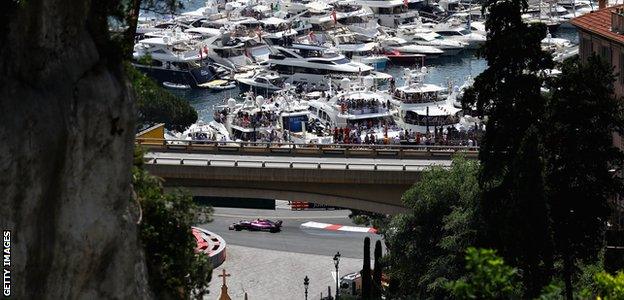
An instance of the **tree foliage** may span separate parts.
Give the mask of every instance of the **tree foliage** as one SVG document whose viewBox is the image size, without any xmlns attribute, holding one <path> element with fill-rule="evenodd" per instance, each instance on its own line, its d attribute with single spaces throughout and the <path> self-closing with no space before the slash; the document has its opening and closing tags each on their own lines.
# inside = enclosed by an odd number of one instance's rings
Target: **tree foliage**
<svg viewBox="0 0 624 300">
<path fill-rule="evenodd" d="M 519 284 L 517 281 L 517 269 L 506 265 L 503 259 L 497 255 L 495 250 L 470 247 L 466 251 L 466 269 L 467 273 L 466 278 L 451 282 L 446 286 L 457 299 L 511 299 L 519 296 Z"/>
<path fill-rule="evenodd" d="M 362 282 L 361 291 L 363 300 L 370 300 L 372 291 L 372 278 L 370 262 L 370 238 L 365 236 L 364 241 L 363 252 L 364 250 L 363 268 L 360 273 L 361 274 Z"/>
<path fill-rule="evenodd" d="M 449 170 L 439 167 L 435 167 L 423 173 L 420 181 L 404 194 L 403 199 L 406 206 L 410 209 L 409 213 L 395 216 L 391 222 L 386 237 L 390 250 L 387 257 L 388 271 L 391 278 L 391 296 L 399 298 L 416 298 L 421 299 L 439 297 L 447 293 L 444 287 L 447 281 L 459 278 L 463 272 L 463 253 L 467 247 L 473 244 L 476 235 L 477 203 L 479 192 L 477 177 L 479 167 L 477 162 L 459 157 L 455 159 Z"/>
<path fill-rule="evenodd" d="M 616 132 L 621 133 L 624 128 L 623 107 L 621 101 L 613 96 L 613 86 L 614 76 L 611 67 L 596 56 L 591 56 L 585 64 L 577 58 L 569 59 L 563 65 L 562 74 L 552 82 L 553 91 L 547 102 L 544 123 L 543 146 L 544 150 L 546 194 L 549 203 L 552 232 L 555 254 L 563 260 L 563 273 L 569 295 L 572 291 L 572 277 L 575 272 L 574 262 L 589 263 L 595 262 L 604 246 L 604 237 L 607 219 L 610 215 L 609 199 L 622 191 L 621 179 L 611 170 L 623 164 L 624 154 L 614 146 L 612 133 Z"/>
<path fill-rule="evenodd" d="M 166 128 L 172 130 L 183 131 L 198 120 L 197 112 L 187 101 L 173 95 L 160 86 L 153 80 L 137 70 L 129 64 L 126 64 L 126 72 L 133 86 L 136 95 L 136 99 L 138 114 L 138 126 L 153 125 L 159 123 L 165 123 Z"/>
<path fill-rule="evenodd" d="M 376 300 L 381 299 L 382 293 L 382 276 L 383 272 L 382 255 L 382 248 L 381 241 L 377 240 L 375 244 L 374 253 L 374 268 L 372 278 L 372 289 L 371 293 L 372 299 Z"/>
<path fill-rule="evenodd" d="M 480 242 L 483 246 L 495 249 L 512 264 L 520 267 L 528 296 L 533 297 L 538 295 L 542 287 L 549 282 L 553 263 L 548 224 L 547 208 L 544 197 L 544 186 L 541 174 L 540 133 L 539 121 L 543 114 L 545 100 L 540 91 L 543 81 L 542 70 L 553 68 L 551 56 L 541 49 L 541 41 L 546 35 L 545 24 L 530 25 L 522 21 L 521 14 L 528 6 L 525 0 L 509 0 L 501 1 L 487 0 L 482 7 L 490 12 L 486 22 L 487 40 L 480 54 L 488 63 L 488 68 L 475 79 L 474 86 L 465 93 L 464 102 L 465 107 L 475 107 L 478 116 L 487 117 L 485 134 L 481 144 L 479 157 L 482 163 L 480 178 L 483 195 L 480 205 L 485 226 L 481 232 Z"/>
<path fill-rule="evenodd" d="M 599 273 L 595 277 L 595 282 L 598 289 L 598 298 L 606 300 L 624 299 L 624 271 L 619 271 L 616 275 L 612 275 L 604 271 Z"/>
<path fill-rule="evenodd" d="M 160 180 L 143 169 L 143 158 L 141 150 L 137 148 L 135 152 L 135 160 L 132 172 L 132 181 L 134 190 L 142 211 L 142 220 L 140 224 L 140 236 L 145 252 L 150 285 L 158 298 L 175 298 L 186 299 L 192 296 L 200 297 L 208 292 L 208 287 L 212 274 L 212 269 L 208 256 L 203 253 L 195 253 L 196 242 L 191 231 L 191 226 L 196 224 L 210 221 L 211 208 L 196 206 L 191 197 L 178 191 L 174 193 L 165 193 Z"/>
</svg>

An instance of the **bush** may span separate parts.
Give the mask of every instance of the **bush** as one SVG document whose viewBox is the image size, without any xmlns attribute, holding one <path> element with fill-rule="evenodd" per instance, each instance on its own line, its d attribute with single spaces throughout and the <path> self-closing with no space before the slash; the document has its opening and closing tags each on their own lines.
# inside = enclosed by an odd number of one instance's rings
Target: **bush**
<svg viewBox="0 0 624 300">
<path fill-rule="evenodd" d="M 456 298 L 461 299 L 509 299 L 519 296 L 520 286 L 517 282 L 518 277 L 516 269 L 505 264 L 502 258 L 497 255 L 495 250 L 487 249 L 478 249 L 473 247 L 469 247 L 466 252 L 466 269 L 468 273 L 465 278 L 448 283 L 447 287 Z"/>
<path fill-rule="evenodd" d="M 594 277 L 596 286 L 597 286 L 599 298 L 606 300 L 624 299 L 624 271 L 619 271 L 616 275 L 612 275 L 604 271 L 597 273 Z"/>
<path fill-rule="evenodd" d="M 132 171 L 132 181 L 134 190 L 142 211 L 142 217 L 140 225 L 140 239 L 144 248 L 150 285 L 157 298 L 179 298 L 188 299 L 192 295 L 199 297 L 208 293 L 208 285 L 211 279 L 212 271 L 208 256 L 203 253 L 195 253 L 196 242 L 191 231 L 191 226 L 200 223 L 209 222 L 212 209 L 205 207 L 200 208 L 193 201 L 191 196 L 180 192 L 170 193 L 164 193 L 160 179 L 151 175 L 143 169 L 143 153 L 138 148 L 135 152 L 134 165 Z"/>
</svg>

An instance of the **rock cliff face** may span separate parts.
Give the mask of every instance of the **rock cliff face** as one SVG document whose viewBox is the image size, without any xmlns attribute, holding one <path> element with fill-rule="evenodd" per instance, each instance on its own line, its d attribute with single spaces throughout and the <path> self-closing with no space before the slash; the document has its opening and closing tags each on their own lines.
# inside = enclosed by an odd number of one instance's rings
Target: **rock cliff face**
<svg viewBox="0 0 624 300">
<path fill-rule="evenodd" d="M 11 293 L 16 299 L 133 298 L 149 298 L 143 254 L 138 240 L 135 208 L 131 202 L 130 172 L 133 142 L 133 99 L 119 61 L 112 58 L 107 32 L 105 5 L 110 5 L 116 1 L 24 0 L 3 1 L 0 16 L 0 229 L 12 229 L 11 270 Z"/>
</svg>

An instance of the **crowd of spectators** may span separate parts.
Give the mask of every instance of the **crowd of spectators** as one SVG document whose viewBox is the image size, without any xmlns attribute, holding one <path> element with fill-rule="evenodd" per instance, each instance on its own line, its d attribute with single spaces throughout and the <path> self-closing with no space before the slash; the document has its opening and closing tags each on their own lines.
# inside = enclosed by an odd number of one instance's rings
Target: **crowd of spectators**
<svg viewBox="0 0 624 300">
<path fill-rule="evenodd" d="M 343 113 L 347 112 L 350 114 L 354 114 L 356 115 L 370 113 L 380 113 L 387 112 L 391 108 L 391 104 L 389 100 L 385 101 L 381 101 L 377 99 L 372 99 L 368 100 L 362 99 L 350 99 L 340 98 L 335 102 L 340 106 Z"/>
<path fill-rule="evenodd" d="M 232 124 L 238 126 L 245 128 L 250 128 L 254 127 L 258 128 L 262 127 L 277 126 L 278 116 L 274 112 L 270 111 L 259 111 L 255 113 L 251 113 L 242 111 L 238 111 L 232 120 Z"/>
</svg>

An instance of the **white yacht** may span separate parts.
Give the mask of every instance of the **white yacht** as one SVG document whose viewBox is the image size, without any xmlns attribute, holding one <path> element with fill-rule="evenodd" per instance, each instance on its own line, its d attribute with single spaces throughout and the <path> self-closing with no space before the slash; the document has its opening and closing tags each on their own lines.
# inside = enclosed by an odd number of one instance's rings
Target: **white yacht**
<svg viewBox="0 0 624 300">
<path fill-rule="evenodd" d="M 162 84 L 166 83 L 171 87 L 187 87 L 198 88 L 200 85 L 217 78 L 215 68 L 204 61 L 205 56 L 202 50 L 195 41 L 177 36 L 162 36 L 141 40 L 134 46 L 133 59 L 133 66 Z"/>
<path fill-rule="evenodd" d="M 565 25 L 567 27 L 572 27 L 572 25 L 568 23 L 571 19 L 594 11 L 597 7 L 591 1 L 583 0 L 575 0 L 577 1 L 565 2 L 560 2 L 560 5 L 566 8 L 568 13 L 560 16 L 565 23 L 561 25 Z"/>
<path fill-rule="evenodd" d="M 379 33 L 380 26 L 372 10 L 368 7 L 356 5 L 354 1 L 347 0 L 343 1 L 339 1 L 333 5 L 337 12 L 336 14 L 340 24 L 344 26 L 357 35 L 357 36 L 367 40 L 374 39 Z"/>
<path fill-rule="evenodd" d="M 244 69 L 252 63 L 251 59 L 245 55 L 245 44 L 239 39 L 230 37 L 229 33 L 223 33 L 222 35 L 213 37 L 206 40 L 205 41 L 208 51 L 208 57 L 214 61 L 232 70 L 237 71 Z"/>
<path fill-rule="evenodd" d="M 297 31 L 291 28 L 292 25 L 286 20 L 274 17 L 269 18 L 260 20 L 259 21 L 262 25 L 263 30 L 261 34 L 262 38 L 271 40 L 271 44 L 277 44 L 287 37 L 293 39 L 297 35 Z"/>
<path fill-rule="evenodd" d="M 376 140 L 380 141 L 386 138 L 392 139 L 400 134 L 401 129 L 397 127 L 392 117 L 397 112 L 392 103 L 392 98 L 389 94 L 382 92 L 378 92 L 373 89 L 373 79 L 368 75 L 364 80 L 365 82 L 364 87 L 355 87 L 349 79 L 343 79 L 340 83 L 342 89 L 327 99 L 322 98 L 308 102 L 310 114 L 314 118 L 318 119 L 328 127 L 338 129 L 344 133 L 344 129 L 348 127 L 349 136 L 334 142 L 345 143 L 361 143 L 367 139 L 367 136 L 374 135 Z"/>
<path fill-rule="evenodd" d="M 456 55 L 468 46 L 468 44 L 464 42 L 456 40 L 447 39 L 429 29 L 422 28 L 416 25 L 406 25 L 398 27 L 397 31 L 397 36 L 418 45 L 435 47 L 445 52 L 441 55 Z"/>
<path fill-rule="evenodd" d="M 552 54 L 554 60 L 558 62 L 562 62 L 566 59 L 573 56 L 578 54 L 579 49 L 578 45 L 572 44 L 569 40 L 562 38 L 557 38 L 553 37 L 549 31 L 546 37 L 541 42 L 542 49 Z"/>
<path fill-rule="evenodd" d="M 376 81 L 384 81 L 393 78 L 389 75 L 384 73 L 374 71 L 373 67 L 357 62 L 352 62 L 344 56 L 340 54 L 329 52 L 327 48 L 318 46 L 303 44 L 293 44 L 288 47 L 274 46 L 273 51 L 268 61 L 269 69 L 277 72 L 289 83 L 297 85 L 300 84 L 314 84 L 322 87 L 326 90 L 329 88 L 327 79 L 356 78 L 371 75 Z"/>
<path fill-rule="evenodd" d="M 441 24 L 441 26 L 434 26 L 432 29 L 434 32 L 442 36 L 447 39 L 459 41 L 467 44 L 467 49 L 476 49 L 485 43 L 486 39 L 485 35 L 475 32 L 460 26 L 456 27 L 444 26 L 447 24 Z"/>
<path fill-rule="evenodd" d="M 388 57 L 380 53 L 381 48 L 379 44 L 375 42 L 358 42 L 355 37 L 355 34 L 351 33 L 344 33 L 332 36 L 335 43 L 335 49 L 342 53 L 348 58 L 355 62 L 359 62 L 373 67 L 377 70 L 385 70 L 388 61 Z"/>
<path fill-rule="evenodd" d="M 426 69 L 424 66 L 422 70 L 416 77 L 409 69 L 404 70 L 405 76 L 405 81 L 404 85 L 396 88 L 393 93 L 394 103 L 400 108 L 396 117 L 396 122 L 402 128 L 422 133 L 432 132 L 436 128 L 442 127 L 455 126 L 460 123 L 460 117 L 457 113 L 462 109 L 455 107 L 448 97 L 446 88 L 433 84 L 428 84 L 423 82 L 424 76 Z"/>
<path fill-rule="evenodd" d="M 408 9 L 405 4 L 405 0 L 356 0 L 357 4 L 370 8 L 378 20 L 378 23 L 383 26 L 394 28 L 402 24 L 411 23 L 418 15 L 417 11 Z"/>
<path fill-rule="evenodd" d="M 237 103 L 236 99 L 229 98 L 226 105 L 217 106 L 215 109 L 215 118 L 217 118 L 217 112 L 219 113 L 218 117 L 220 122 L 225 125 L 232 140 L 237 141 L 269 141 L 277 137 L 276 134 L 280 129 L 276 110 L 273 103 L 265 103 L 265 98 L 262 96 L 258 96 L 254 99 L 251 94 L 247 94 L 243 103 Z"/>
<path fill-rule="evenodd" d="M 284 88 L 284 80 L 280 77 L 278 73 L 273 72 L 258 71 L 260 72 L 254 72 L 253 76 L 247 77 L 237 77 L 236 79 L 240 86 L 242 91 L 248 91 L 250 90 L 257 94 L 261 95 L 270 94 L 276 91 L 280 90 Z"/>
<path fill-rule="evenodd" d="M 409 42 L 402 38 L 398 37 L 384 37 L 380 39 L 380 44 L 384 49 L 386 51 L 399 51 L 400 53 L 411 54 L 421 54 L 426 56 L 430 58 L 434 58 L 442 55 L 444 51 L 436 47 L 431 46 L 427 45 L 419 45 Z"/>
<path fill-rule="evenodd" d="M 230 139 L 229 134 L 227 130 L 224 125 L 218 122 L 214 121 L 207 123 L 200 119 L 197 123 L 193 124 L 185 131 L 180 136 L 176 136 L 183 140 L 187 140 L 195 142 L 210 141 L 229 141 Z"/>
</svg>

